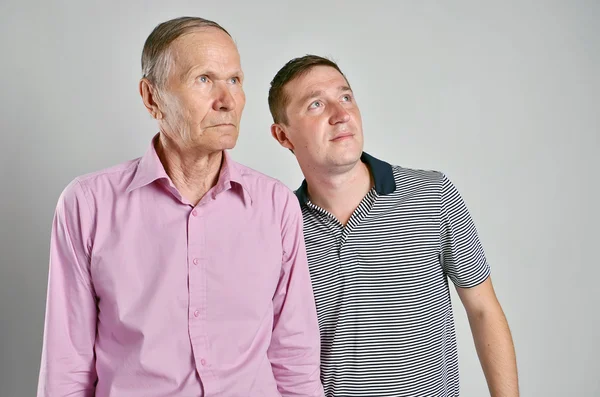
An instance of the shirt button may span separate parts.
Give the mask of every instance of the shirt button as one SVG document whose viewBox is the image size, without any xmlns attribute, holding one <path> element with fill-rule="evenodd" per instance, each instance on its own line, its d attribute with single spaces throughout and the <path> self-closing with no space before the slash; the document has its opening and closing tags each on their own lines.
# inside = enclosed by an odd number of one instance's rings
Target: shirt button
<svg viewBox="0 0 600 397">
<path fill-rule="evenodd" d="M 195 210 L 192 211 L 192 216 L 196 217 L 197 215 L 197 211 Z"/>
<path fill-rule="evenodd" d="M 193 260 L 193 264 L 196 265 L 198 265 L 199 262 L 198 258 L 194 258 Z"/>
<path fill-rule="evenodd" d="M 203 366 L 207 365 L 205 364 L 207 363 L 205 359 L 201 359 L 201 365 Z"/>
<path fill-rule="evenodd" d="M 199 310 L 195 310 L 197 311 L 194 311 L 194 316 L 197 317 L 200 315 L 200 311 Z"/>
</svg>

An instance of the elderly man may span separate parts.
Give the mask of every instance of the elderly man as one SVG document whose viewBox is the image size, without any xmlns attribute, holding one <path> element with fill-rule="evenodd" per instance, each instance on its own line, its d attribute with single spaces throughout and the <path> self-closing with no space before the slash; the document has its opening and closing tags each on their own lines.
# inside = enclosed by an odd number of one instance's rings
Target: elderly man
<svg viewBox="0 0 600 397">
<path fill-rule="evenodd" d="M 301 214 L 297 199 L 282 183 L 234 162 L 226 151 L 236 144 L 244 104 L 243 77 L 238 51 L 230 35 L 214 21 L 185 17 L 159 24 L 150 35 L 143 48 L 140 92 L 146 108 L 157 121 L 159 129 L 144 157 L 75 179 L 60 196 L 53 223 L 45 331 L 38 396 L 152 397 L 183 396 L 323 396 L 319 372 L 320 339 L 303 238 Z"/>
<path fill-rule="evenodd" d="M 470 216 L 457 190 L 443 173 L 393 166 L 364 153 L 361 116 L 349 83 L 336 64 L 328 59 L 311 55 L 291 60 L 274 76 L 269 94 L 269 103 L 274 122 L 271 133 L 282 146 L 293 151 L 306 179 L 296 193 L 302 206 L 305 239 L 316 300 L 322 341 L 322 379 L 327 397 L 365 396 L 459 396 L 458 361 L 448 278 L 454 283 L 467 312 L 477 350 L 492 396 L 518 396 L 518 390 L 515 354 L 508 325 L 491 283 L 489 267 Z"/>
</svg>

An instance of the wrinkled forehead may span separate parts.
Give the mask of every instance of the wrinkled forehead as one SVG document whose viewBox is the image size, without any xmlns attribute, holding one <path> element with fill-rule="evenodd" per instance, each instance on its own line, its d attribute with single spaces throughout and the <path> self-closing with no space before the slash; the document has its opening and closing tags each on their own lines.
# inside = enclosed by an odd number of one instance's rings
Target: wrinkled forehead
<svg viewBox="0 0 600 397">
<path fill-rule="evenodd" d="M 240 56 L 236 44 L 228 34 L 217 28 L 211 27 L 204 28 L 198 28 L 184 34 L 172 42 L 168 49 L 170 55 L 174 66 L 185 68 L 204 63 L 211 63 L 225 67 L 229 67 L 240 68 Z"/>
</svg>

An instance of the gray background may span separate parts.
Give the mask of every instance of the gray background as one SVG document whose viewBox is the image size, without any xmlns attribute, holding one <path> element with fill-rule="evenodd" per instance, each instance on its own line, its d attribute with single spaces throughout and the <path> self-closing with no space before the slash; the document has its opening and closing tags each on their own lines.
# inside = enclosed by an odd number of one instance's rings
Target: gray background
<svg viewBox="0 0 600 397">
<path fill-rule="evenodd" d="M 66 184 L 76 176 L 142 155 L 156 129 L 137 94 L 140 56 L 144 40 L 157 23 L 176 16 L 195 15 L 217 20 L 232 33 L 239 45 L 246 76 L 247 103 L 239 143 L 232 155 L 239 161 L 284 181 L 291 188 L 298 187 L 302 175 L 291 154 L 270 138 L 266 90 L 273 75 L 290 58 L 310 53 L 334 57 L 351 81 L 363 114 L 367 151 L 387 161 L 409 167 L 443 170 L 456 183 L 471 211 L 493 269 L 494 282 L 514 334 L 523 396 L 600 396 L 598 262 L 600 111 L 600 5 L 598 1 L 442 1 L 334 2 L 126 1 L 2 1 L 0 8 L 0 121 L 2 138 L 0 219 L 0 397 L 35 395 L 43 328 L 50 227 L 56 200 Z M 463 396 L 484 396 L 487 391 L 463 309 L 454 293 Z"/>
</svg>

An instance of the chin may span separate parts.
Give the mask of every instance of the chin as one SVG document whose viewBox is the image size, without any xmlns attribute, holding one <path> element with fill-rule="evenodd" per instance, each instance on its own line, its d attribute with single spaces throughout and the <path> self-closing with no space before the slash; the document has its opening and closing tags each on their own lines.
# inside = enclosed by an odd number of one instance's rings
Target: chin
<svg viewBox="0 0 600 397">
<path fill-rule="evenodd" d="M 331 157 L 328 162 L 331 166 L 342 167 L 351 167 L 353 166 L 360 161 L 360 155 L 356 156 L 348 155 L 344 155 L 346 156 L 339 156 Z"/>
<path fill-rule="evenodd" d="M 234 136 L 225 136 L 220 139 L 219 146 L 221 146 L 222 150 L 227 150 L 232 149 L 236 146 L 237 142 L 237 134 L 234 138 Z"/>
<path fill-rule="evenodd" d="M 346 148 L 338 153 L 334 156 L 335 160 L 341 165 L 344 164 L 350 164 L 355 163 L 360 160 L 362 153 L 362 149 L 357 147 L 352 147 L 350 148 Z"/>
</svg>

